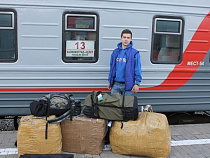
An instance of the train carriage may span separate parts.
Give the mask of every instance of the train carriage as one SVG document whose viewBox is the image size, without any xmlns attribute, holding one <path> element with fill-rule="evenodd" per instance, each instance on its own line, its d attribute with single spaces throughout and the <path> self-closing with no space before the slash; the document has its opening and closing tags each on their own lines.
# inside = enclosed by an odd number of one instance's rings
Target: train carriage
<svg viewBox="0 0 210 158">
<path fill-rule="evenodd" d="M 74 95 L 76 99 L 81 99 L 83 103 L 85 97 L 93 91 L 102 91 L 109 92 L 107 88 L 110 56 L 120 39 L 120 34 L 123 29 L 130 29 L 133 33 L 134 48 L 138 49 L 141 57 L 142 71 L 142 75 L 143 79 L 141 83 L 140 90 L 136 95 L 138 98 L 139 112 L 146 104 L 152 104 L 154 111 L 162 112 L 199 111 L 210 110 L 210 12 L 210 0 L 205 0 L 201 1 L 191 0 L 180 1 L 174 0 L 169 1 L 163 0 L 156 1 L 152 0 L 51 0 L 21 0 L 17 1 L 11 0 L 0 0 L 0 116 L 17 116 L 30 114 L 29 105 L 31 101 L 40 97 L 48 93 L 69 93 Z"/>
</svg>

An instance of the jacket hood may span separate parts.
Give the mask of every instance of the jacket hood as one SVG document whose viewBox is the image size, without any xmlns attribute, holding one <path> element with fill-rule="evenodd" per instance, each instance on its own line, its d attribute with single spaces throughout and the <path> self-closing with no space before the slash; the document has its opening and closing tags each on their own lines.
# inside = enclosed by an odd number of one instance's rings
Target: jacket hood
<svg viewBox="0 0 210 158">
<path fill-rule="evenodd" d="M 121 42 L 117 44 L 117 47 L 120 49 L 122 49 L 122 42 Z M 131 41 L 130 43 L 125 49 L 129 48 L 133 46 L 133 42 Z"/>
</svg>

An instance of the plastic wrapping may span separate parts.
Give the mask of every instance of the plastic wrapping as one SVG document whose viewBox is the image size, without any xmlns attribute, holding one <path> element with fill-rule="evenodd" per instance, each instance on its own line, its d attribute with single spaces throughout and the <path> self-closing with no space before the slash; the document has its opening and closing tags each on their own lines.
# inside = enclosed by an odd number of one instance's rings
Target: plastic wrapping
<svg viewBox="0 0 210 158">
<path fill-rule="evenodd" d="M 24 116 L 21 118 L 17 134 L 18 158 L 20 155 L 29 154 L 60 154 L 62 151 L 62 139 L 60 123 L 52 124 L 48 124 L 48 139 L 45 139 L 46 121 L 44 118 L 34 118 L 33 114 L 28 116 Z M 47 119 L 51 119 L 56 117 L 55 116 L 51 116 Z"/>
<path fill-rule="evenodd" d="M 117 121 L 113 122 L 110 133 L 110 144 L 113 152 L 118 154 L 133 155 L 144 156 L 148 156 L 154 158 L 166 157 L 170 154 L 171 148 L 171 134 L 169 126 L 167 119 L 165 115 L 159 113 L 147 112 L 140 112 L 139 115 L 138 119 L 135 121 L 131 121 L 125 122 Z"/>
<path fill-rule="evenodd" d="M 104 139 L 106 132 L 106 123 L 104 119 L 97 119 L 89 118 L 85 116 L 80 116 L 82 117 L 73 117 L 73 122 L 68 119 L 64 120 L 61 124 L 62 132 L 62 137 L 63 137 L 62 141 L 63 147 L 63 151 L 77 153 L 82 153 L 95 155 L 99 155 L 102 151 L 104 147 Z"/>
</svg>

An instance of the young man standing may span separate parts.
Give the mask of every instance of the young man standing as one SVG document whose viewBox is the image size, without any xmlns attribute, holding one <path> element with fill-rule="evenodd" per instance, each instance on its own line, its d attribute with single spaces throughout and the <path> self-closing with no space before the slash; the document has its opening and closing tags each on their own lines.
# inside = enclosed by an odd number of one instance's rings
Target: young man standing
<svg viewBox="0 0 210 158">
<path fill-rule="evenodd" d="M 121 36 L 121 41 L 123 42 L 118 43 L 117 48 L 113 52 L 111 56 L 110 63 L 110 68 L 109 75 L 108 79 L 109 83 L 107 87 L 110 91 L 111 89 L 111 94 L 116 93 L 120 93 L 124 95 L 133 95 L 133 93 L 137 93 L 139 90 L 139 86 L 142 79 L 141 74 L 141 68 L 140 55 L 137 49 L 132 48 L 133 44 L 132 39 L 132 33 L 130 30 L 126 29 L 122 31 Z"/>
</svg>

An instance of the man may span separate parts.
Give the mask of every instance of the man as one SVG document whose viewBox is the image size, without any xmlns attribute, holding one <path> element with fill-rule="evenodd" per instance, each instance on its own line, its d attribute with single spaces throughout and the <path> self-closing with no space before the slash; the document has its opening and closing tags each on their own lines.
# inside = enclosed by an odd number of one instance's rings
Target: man
<svg viewBox="0 0 210 158">
<path fill-rule="evenodd" d="M 141 68 L 140 55 L 137 49 L 132 48 L 133 44 L 132 39 L 132 33 L 130 30 L 126 29 L 122 31 L 121 36 L 121 41 L 123 42 L 118 43 L 117 48 L 113 52 L 111 56 L 110 63 L 110 68 L 109 75 L 108 79 L 109 83 L 107 87 L 110 91 L 111 89 L 111 94 L 116 93 L 120 93 L 124 95 L 129 95 L 131 96 L 139 91 L 139 86 L 142 79 L 141 74 Z"/>
</svg>

